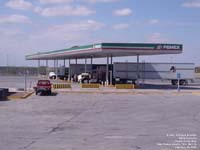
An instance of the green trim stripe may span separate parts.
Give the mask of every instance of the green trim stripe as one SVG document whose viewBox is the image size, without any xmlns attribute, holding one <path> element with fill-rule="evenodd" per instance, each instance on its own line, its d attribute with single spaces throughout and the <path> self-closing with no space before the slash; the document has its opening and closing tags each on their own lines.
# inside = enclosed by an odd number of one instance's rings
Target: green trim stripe
<svg viewBox="0 0 200 150">
<path fill-rule="evenodd" d="M 184 47 L 180 44 L 163 44 L 145 43 L 96 43 L 98 44 L 94 44 L 82 46 L 76 46 L 69 48 L 65 49 L 57 50 L 46 52 L 38 53 L 26 56 L 26 59 L 34 59 L 36 57 L 42 57 L 42 55 L 50 55 L 62 53 L 68 52 L 72 52 L 88 50 L 101 49 L 107 48 L 120 49 L 120 48 L 123 49 L 154 49 L 159 50 L 165 49 L 163 50 L 171 49 L 173 50 L 173 47 L 178 47 L 174 50 L 182 50 L 183 48 Z"/>
<path fill-rule="evenodd" d="M 27 57 L 36 56 L 44 54 L 50 54 L 64 52 L 70 51 L 81 50 L 91 49 L 99 45 L 100 44 L 93 44 L 95 45 L 90 45 L 80 46 L 76 46 L 66 49 L 56 50 L 47 52 L 37 53 L 30 55 L 25 56 Z"/>
</svg>

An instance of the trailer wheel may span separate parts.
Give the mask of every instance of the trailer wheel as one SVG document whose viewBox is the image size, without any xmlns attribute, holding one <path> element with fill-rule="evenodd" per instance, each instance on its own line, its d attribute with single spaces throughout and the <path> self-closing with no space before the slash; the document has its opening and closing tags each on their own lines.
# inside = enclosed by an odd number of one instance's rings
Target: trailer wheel
<svg viewBox="0 0 200 150">
<path fill-rule="evenodd" d="M 187 81 L 185 80 L 180 80 L 180 85 L 186 85 L 187 83 Z"/>
</svg>

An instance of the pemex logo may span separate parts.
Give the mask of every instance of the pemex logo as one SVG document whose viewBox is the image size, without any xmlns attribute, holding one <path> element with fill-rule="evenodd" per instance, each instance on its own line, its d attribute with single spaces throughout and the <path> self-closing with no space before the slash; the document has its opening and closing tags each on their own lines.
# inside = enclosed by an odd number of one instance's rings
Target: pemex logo
<svg viewBox="0 0 200 150">
<path fill-rule="evenodd" d="M 156 48 L 158 50 L 160 50 L 164 47 L 161 45 L 157 45 Z"/>
</svg>

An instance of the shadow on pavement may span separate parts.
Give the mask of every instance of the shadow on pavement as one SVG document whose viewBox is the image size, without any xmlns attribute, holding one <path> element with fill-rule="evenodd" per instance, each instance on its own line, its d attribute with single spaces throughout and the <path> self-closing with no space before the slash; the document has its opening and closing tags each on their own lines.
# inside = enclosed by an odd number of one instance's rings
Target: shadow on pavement
<svg viewBox="0 0 200 150">
<path fill-rule="evenodd" d="M 43 93 L 37 94 L 40 96 L 57 96 L 58 93 L 54 92 L 52 92 L 51 95 L 50 95 L 47 93 Z"/>
<path fill-rule="evenodd" d="M 177 89 L 178 87 L 179 86 L 167 85 L 153 84 L 140 84 L 140 89 L 159 89 L 157 90 L 162 89 L 163 90 L 164 89 L 168 90 Z M 190 90 L 200 90 L 200 87 L 196 85 L 193 85 L 189 86 L 191 85 L 188 85 L 184 86 L 180 86 L 181 89 Z"/>
</svg>

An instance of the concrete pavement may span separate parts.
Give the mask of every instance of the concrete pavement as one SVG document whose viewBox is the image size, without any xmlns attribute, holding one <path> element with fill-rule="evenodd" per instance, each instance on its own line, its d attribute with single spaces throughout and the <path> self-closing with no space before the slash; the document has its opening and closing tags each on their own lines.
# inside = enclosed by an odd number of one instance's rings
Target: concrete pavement
<svg viewBox="0 0 200 150">
<path fill-rule="evenodd" d="M 0 102 L 0 149 L 3 150 L 85 150 L 139 150 L 174 150 L 176 146 L 160 146 L 161 143 L 173 143 L 178 137 L 168 137 L 167 134 L 194 134 L 199 138 L 200 133 L 200 100 L 198 95 L 189 94 L 179 95 L 172 95 L 168 93 L 161 94 L 138 94 L 134 95 L 128 94 L 81 94 L 59 93 L 52 96 L 36 96 L 34 95 L 23 101 L 14 101 Z M 198 147 L 194 150 L 199 150 L 199 139 L 195 141 Z"/>
</svg>

